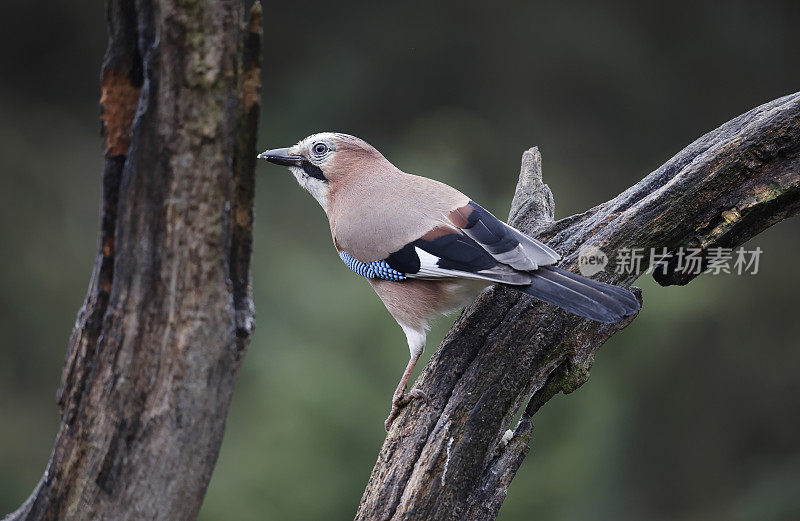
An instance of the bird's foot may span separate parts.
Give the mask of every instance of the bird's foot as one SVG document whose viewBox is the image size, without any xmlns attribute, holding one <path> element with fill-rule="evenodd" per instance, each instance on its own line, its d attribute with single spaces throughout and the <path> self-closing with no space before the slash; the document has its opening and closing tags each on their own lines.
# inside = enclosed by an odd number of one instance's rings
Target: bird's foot
<svg viewBox="0 0 800 521">
<path fill-rule="evenodd" d="M 392 424 L 399 414 L 400 410 L 414 399 L 421 399 L 425 402 L 429 401 L 426 393 L 419 389 L 414 389 L 407 393 L 404 392 L 395 394 L 392 401 L 392 407 L 389 415 L 384 423 L 385 430 L 388 432 Z"/>
</svg>

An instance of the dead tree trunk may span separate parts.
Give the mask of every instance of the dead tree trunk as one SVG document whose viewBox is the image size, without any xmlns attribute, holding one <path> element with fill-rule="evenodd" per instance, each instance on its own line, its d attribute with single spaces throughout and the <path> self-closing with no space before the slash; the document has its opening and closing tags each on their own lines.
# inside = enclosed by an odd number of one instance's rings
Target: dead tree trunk
<svg viewBox="0 0 800 521">
<path fill-rule="evenodd" d="M 595 352 L 608 338 L 628 324 L 605 326 L 582 319 L 508 289 L 497 286 L 484 292 L 461 315 L 418 379 L 418 385 L 430 398 L 429 402 L 414 401 L 398 418 L 385 441 L 358 509 L 356 520 L 495 520 L 509 485 L 529 449 L 532 427 L 531 416 L 557 392 L 570 393 L 587 381 Z M 755 108 L 695 141 L 653 173 L 612 200 L 583 213 L 554 222 L 552 193 L 542 181 L 538 149 L 529 150 L 523 155 L 522 170 L 510 214 L 510 223 L 544 239 L 564 256 L 563 266 L 575 268 L 579 247 L 596 246 L 613 258 L 621 248 L 667 248 L 670 254 L 689 247 L 707 252 L 714 247 L 736 247 L 770 226 L 800 210 L 800 92 Z M 656 279 L 661 285 L 689 283 L 693 277 L 679 272 L 673 256 L 664 273 L 657 272 Z M 637 277 L 605 271 L 604 280 L 629 285 Z M 520 423 L 512 427 L 514 413 L 525 406 Z"/>
<path fill-rule="evenodd" d="M 192 520 L 197 515 L 218 454 L 234 382 L 255 323 L 250 286 L 250 263 L 255 142 L 259 99 L 260 9 L 256 4 L 246 25 L 242 23 L 243 9 L 239 0 L 196 2 L 107 0 L 109 43 L 102 69 L 101 117 L 106 148 L 98 251 L 92 279 L 67 352 L 58 398 L 61 409 L 61 424 L 48 467 L 29 500 L 6 520 L 112 520 L 127 519 Z"/>
</svg>

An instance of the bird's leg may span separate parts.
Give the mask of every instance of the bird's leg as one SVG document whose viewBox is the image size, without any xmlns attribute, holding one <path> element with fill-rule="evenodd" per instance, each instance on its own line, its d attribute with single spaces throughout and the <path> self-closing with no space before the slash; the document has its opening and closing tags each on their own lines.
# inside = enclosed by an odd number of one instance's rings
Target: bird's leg
<svg viewBox="0 0 800 521">
<path fill-rule="evenodd" d="M 419 389 L 415 389 L 410 393 L 405 393 L 410 376 L 420 356 L 419 354 L 418 356 L 411 357 L 408 363 L 401 379 L 394 394 L 392 403 L 399 406 L 403 406 L 410 402 L 414 398 L 418 398 L 424 396 L 424 393 Z"/>
<path fill-rule="evenodd" d="M 402 376 L 392 399 L 392 407 L 389 415 L 384 423 L 385 428 L 387 432 L 401 409 L 413 399 L 420 398 L 427 401 L 427 395 L 419 389 L 415 389 L 408 393 L 405 392 L 412 372 L 424 349 L 426 341 L 426 334 L 424 328 L 415 328 L 399 323 L 407 336 L 410 354 L 410 359 Z"/>
<path fill-rule="evenodd" d="M 422 353 L 421 348 L 418 353 L 412 353 L 408 363 L 393 396 L 391 411 L 384 423 L 385 428 L 387 432 L 398 415 L 400 410 L 412 400 L 416 398 L 420 398 L 427 401 L 427 396 L 421 389 L 414 389 L 409 393 L 405 393 L 408 382 L 415 366 Z"/>
</svg>

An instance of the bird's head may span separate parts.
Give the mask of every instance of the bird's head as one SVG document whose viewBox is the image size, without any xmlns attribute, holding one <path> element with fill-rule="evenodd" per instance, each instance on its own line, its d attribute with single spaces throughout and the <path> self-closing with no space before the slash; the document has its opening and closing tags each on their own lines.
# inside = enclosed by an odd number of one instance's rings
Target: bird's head
<svg viewBox="0 0 800 521">
<path fill-rule="evenodd" d="M 375 162 L 383 163 L 387 160 L 373 147 L 359 138 L 342 133 L 324 132 L 311 135 L 291 147 L 266 150 L 257 157 L 279 165 L 287 166 L 302 187 L 306 189 L 320 204 L 327 212 L 328 194 L 351 177 L 361 172 L 370 170 L 369 165 L 375 166 Z"/>
</svg>

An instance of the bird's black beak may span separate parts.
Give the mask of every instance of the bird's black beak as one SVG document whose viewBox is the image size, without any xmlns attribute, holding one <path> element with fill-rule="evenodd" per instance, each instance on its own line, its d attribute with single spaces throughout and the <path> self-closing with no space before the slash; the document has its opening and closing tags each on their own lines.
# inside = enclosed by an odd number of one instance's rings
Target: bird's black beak
<svg viewBox="0 0 800 521">
<path fill-rule="evenodd" d="M 279 148 L 277 149 L 267 150 L 262 153 L 258 154 L 257 158 L 264 159 L 275 164 L 286 166 L 302 166 L 303 157 L 301 156 L 289 154 L 289 148 Z"/>
</svg>

